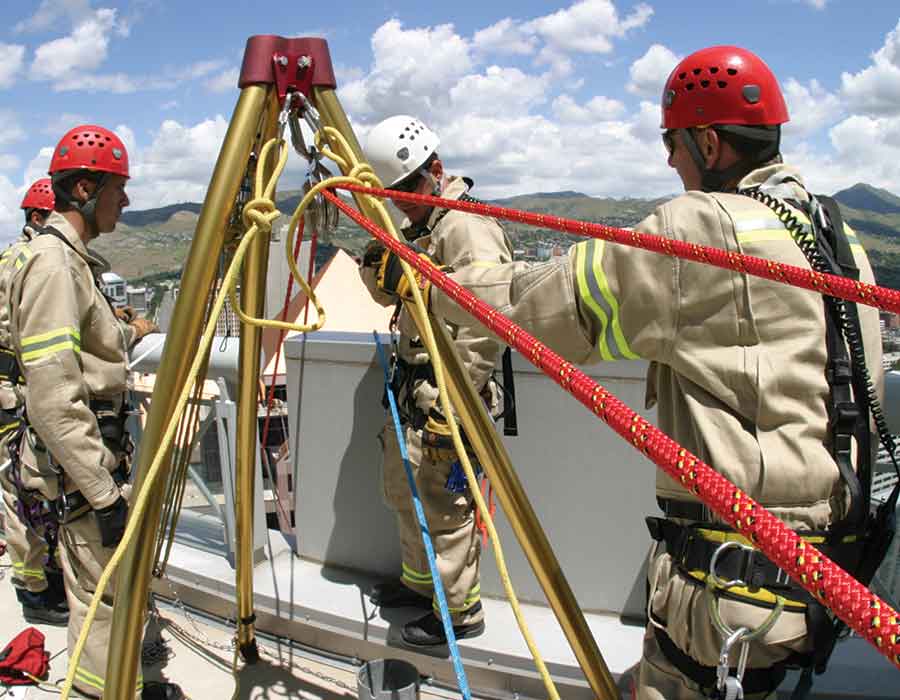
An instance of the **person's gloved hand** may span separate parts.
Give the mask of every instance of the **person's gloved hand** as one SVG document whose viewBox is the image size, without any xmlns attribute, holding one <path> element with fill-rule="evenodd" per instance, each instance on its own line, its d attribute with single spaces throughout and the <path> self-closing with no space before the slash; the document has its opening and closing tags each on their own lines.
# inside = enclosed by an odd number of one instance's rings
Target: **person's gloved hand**
<svg viewBox="0 0 900 700">
<path fill-rule="evenodd" d="M 113 310 L 117 319 L 126 323 L 131 323 L 136 318 L 137 314 L 136 310 L 131 306 L 130 305 L 123 307 L 117 307 Z"/>
<path fill-rule="evenodd" d="M 101 536 L 101 542 L 104 547 L 115 547 L 120 541 L 124 534 L 128 512 L 128 505 L 124 498 L 120 495 L 115 502 L 106 508 L 93 510 L 95 515 Z"/>
<path fill-rule="evenodd" d="M 455 461 L 459 457 L 453 442 L 451 431 L 445 418 L 433 408 L 429 413 L 425 424 L 422 430 L 422 448 L 424 455 L 433 461 Z M 459 429 L 465 446 L 470 453 L 469 446 L 465 433 L 460 424 Z"/>
<path fill-rule="evenodd" d="M 142 317 L 136 317 L 128 324 L 134 330 L 134 342 L 136 342 L 150 333 L 156 333 L 161 332 L 159 328 L 154 322 Z"/>
<path fill-rule="evenodd" d="M 368 244 L 363 254 L 361 266 L 365 267 L 379 267 L 385 250 L 384 246 L 378 239 L 373 239 Z"/>
<path fill-rule="evenodd" d="M 408 301 L 413 301 L 413 293 L 402 267 L 400 258 L 392 252 L 385 248 L 376 275 L 376 287 L 381 291 L 392 296 Z M 424 302 L 428 307 L 431 287 L 431 282 L 420 273 L 413 268 L 413 273 L 418 287 L 421 291 Z M 434 263 L 426 253 L 419 253 L 420 257 L 427 259 Z M 441 270 L 448 271 L 449 267 L 441 265 L 437 265 Z"/>
</svg>

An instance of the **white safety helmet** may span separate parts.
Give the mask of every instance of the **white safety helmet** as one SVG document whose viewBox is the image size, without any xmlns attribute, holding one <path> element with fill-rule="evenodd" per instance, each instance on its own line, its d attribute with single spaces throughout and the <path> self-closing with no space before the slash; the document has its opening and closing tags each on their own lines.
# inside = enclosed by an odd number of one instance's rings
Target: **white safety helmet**
<svg viewBox="0 0 900 700">
<path fill-rule="evenodd" d="M 398 115 L 384 120 L 375 126 L 368 134 L 365 150 L 367 159 L 386 188 L 393 186 L 420 168 L 437 149 L 440 142 L 438 136 L 419 119 L 406 115 Z"/>
</svg>

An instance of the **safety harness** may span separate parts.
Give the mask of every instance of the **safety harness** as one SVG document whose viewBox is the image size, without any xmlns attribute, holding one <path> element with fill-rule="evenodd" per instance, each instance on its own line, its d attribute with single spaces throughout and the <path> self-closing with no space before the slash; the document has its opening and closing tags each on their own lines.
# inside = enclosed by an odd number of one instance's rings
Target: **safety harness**
<svg viewBox="0 0 900 700">
<path fill-rule="evenodd" d="M 0 437 L 10 433 L 7 444 L 10 460 L 10 477 L 18 496 L 17 501 L 20 519 L 35 531 L 43 530 L 52 554 L 57 542 L 58 526 L 73 522 L 92 510 L 89 502 L 80 490 L 65 493 L 63 467 L 53 464 L 52 455 L 46 455 L 58 479 L 58 496 L 53 503 L 46 502 L 38 491 L 25 487 L 21 474 L 21 439 L 32 439 L 33 450 L 46 454 L 46 449 L 30 427 L 24 405 L 12 410 L 0 408 Z M 118 488 L 129 481 L 129 457 L 133 451 L 133 443 L 125 427 L 130 407 L 125 401 L 118 408 L 115 402 L 105 399 L 91 398 L 89 407 L 96 419 L 104 444 L 116 454 L 124 455 L 115 469 L 109 472 Z M 7 381 L 14 386 L 25 386 L 25 381 L 14 351 L 0 345 L 0 381 Z M 51 226 L 35 227 L 36 235 L 53 235 L 78 254 L 77 250 L 60 231 Z M 95 285 L 114 311 L 112 300 L 103 293 L 99 280 L 94 276 Z"/>
<path fill-rule="evenodd" d="M 829 388 L 828 411 L 828 443 L 850 500 L 846 514 L 825 531 L 798 533 L 867 586 L 882 561 L 895 532 L 895 515 L 900 489 L 899 481 L 886 501 L 873 512 L 871 505 L 872 455 L 869 418 L 873 418 L 881 438 L 893 460 L 894 445 L 883 418 L 866 366 L 861 328 L 856 305 L 824 295 L 827 355 L 826 376 Z M 789 667 L 805 669 L 793 699 L 805 697 L 812 685 L 812 673 L 822 674 L 844 626 L 821 604 L 740 535 L 712 521 L 708 510 L 700 503 L 659 498 L 658 502 L 666 518 L 646 518 L 651 537 L 671 556 L 674 568 L 687 580 L 710 589 L 717 596 L 772 609 L 778 607 L 804 613 L 813 650 L 808 654 L 796 654 L 771 667 L 746 670 L 740 683 L 745 693 L 772 692 L 779 686 Z M 831 198 L 815 195 L 807 202 L 785 197 L 783 202 L 767 192 L 787 193 L 786 179 L 742 192 L 771 208 L 791 234 L 815 270 L 860 279 L 837 203 Z M 664 655 L 680 672 L 703 688 L 712 698 L 726 697 L 716 667 L 703 666 L 679 649 L 663 629 L 665 621 L 657 621 L 653 631 Z M 742 584 L 718 588 L 708 586 L 711 576 Z M 811 224 L 806 228 L 784 201 L 795 211 L 803 211 Z M 854 439 L 857 445 L 855 469 L 852 457 Z M 741 546 L 724 547 L 728 541 Z"/>
</svg>

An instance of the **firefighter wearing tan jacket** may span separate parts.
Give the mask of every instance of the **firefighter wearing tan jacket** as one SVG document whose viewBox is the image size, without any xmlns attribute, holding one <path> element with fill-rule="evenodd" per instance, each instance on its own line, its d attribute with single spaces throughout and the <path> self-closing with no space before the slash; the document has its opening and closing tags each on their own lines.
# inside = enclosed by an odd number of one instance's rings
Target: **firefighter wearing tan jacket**
<svg viewBox="0 0 900 700">
<path fill-rule="evenodd" d="M 14 350 L 26 384 L 26 414 L 29 427 L 19 444 L 24 483 L 57 505 L 61 556 L 70 610 L 68 645 L 71 655 L 99 577 L 123 533 L 127 516 L 128 440 L 124 427 L 129 342 L 153 328 L 149 322 L 134 324 L 129 334 L 102 293 L 97 280 L 105 265 L 88 251 L 86 243 L 100 234 L 113 230 L 128 199 L 124 189 L 129 175 L 127 151 L 118 136 L 102 127 L 78 126 L 67 133 L 55 148 L 50 167 L 56 204 L 41 233 L 28 243 L 14 247 L 0 275 L 0 296 L 8 314 L 0 342 Z M 87 696 L 100 697 L 104 688 L 113 592 L 101 604 L 75 675 L 75 687 Z M 143 685 L 139 679 L 135 697 L 172 699 L 182 697 L 179 688 L 170 684 Z"/>
<path fill-rule="evenodd" d="M 846 525 L 850 534 L 860 522 L 849 523 L 853 476 L 845 480 L 830 448 L 828 362 L 825 309 L 820 295 L 754 277 L 597 240 L 575 244 L 566 258 L 544 264 L 515 263 L 486 271 L 479 283 L 466 285 L 489 302 L 501 286 L 508 296 L 497 308 L 568 360 L 579 363 L 640 358 L 649 360 L 646 405 L 657 408 L 660 428 L 794 528 L 808 533 Z M 759 57 L 737 47 L 713 47 L 688 56 L 672 72 L 663 95 L 663 140 L 687 192 L 659 208 L 635 228 L 640 231 L 809 268 L 805 255 L 771 208 L 745 194 L 755 188 L 789 204 L 808 234 L 811 220 L 800 211 L 813 203 L 798 174 L 780 163 L 780 125 L 789 119 L 776 79 Z M 655 492 L 667 519 L 650 519 L 655 542 L 649 565 L 648 627 L 635 685 L 638 700 L 691 700 L 718 696 L 716 672 L 724 638 L 710 616 L 705 578 L 724 534 L 700 503 L 660 471 Z M 723 621 L 733 630 L 758 627 L 772 613 L 775 592 L 786 597 L 786 607 L 766 634 L 750 643 L 743 689 L 745 698 L 766 698 L 783 679 L 787 662 L 807 665 L 827 658 L 831 622 L 817 604 L 763 557 L 730 548 L 720 558 L 720 578 L 748 580 L 748 587 L 715 594 Z M 860 304 L 858 309 L 867 364 L 878 392 L 883 386 L 878 311 Z M 466 316 L 451 300 L 425 285 L 434 314 L 462 324 Z M 852 231 L 845 239 L 862 281 L 873 281 L 871 266 Z M 734 679 L 740 643 L 728 659 Z M 868 417 L 857 434 L 868 440 Z"/>
<path fill-rule="evenodd" d="M 8 441 L 16 435 L 22 426 L 21 408 L 24 404 L 24 384 L 15 355 L 9 348 L 0 348 L 0 460 L 4 465 L 0 472 L 0 487 L 5 508 L 5 528 L 10 558 L 13 568 L 12 582 L 26 622 L 39 624 L 66 625 L 68 621 L 68 609 L 62 574 L 57 562 L 56 530 L 52 515 L 37 494 L 20 493 L 16 485 L 19 475 L 9 458 Z M 20 206 L 25 215 L 25 224 L 21 235 L 13 245 L 26 243 L 34 237 L 55 206 L 50 178 L 43 178 L 30 185 Z M 0 257 L 0 265 L 4 259 L 11 251 L 7 250 Z"/>
<path fill-rule="evenodd" d="M 473 499 L 467 486 L 460 482 L 458 460 L 437 400 L 438 395 L 430 361 L 410 315 L 403 309 L 398 316 L 399 345 L 394 373 L 411 463 L 431 533 L 456 637 L 473 637 L 484 629 L 479 577 L 480 543 L 474 520 Z M 401 230 L 407 239 L 441 265 L 451 266 L 461 276 L 475 280 L 486 270 L 511 261 L 511 244 L 496 220 L 455 211 L 397 203 L 406 218 Z M 438 136 L 417 119 L 399 114 L 376 125 L 367 138 L 366 155 L 386 187 L 411 192 L 435 194 L 454 199 L 466 196 L 472 181 L 446 176 L 437 153 Z M 380 435 L 384 453 L 383 496 L 397 515 L 402 554 L 401 581 L 381 584 L 373 591 L 372 601 L 383 607 L 414 606 L 432 608 L 433 583 L 393 425 L 390 420 Z M 497 415 L 498 395 L 491 376 L 503 346 L 477 329 L 452 328 L 457 350 L 476 390 L 481 393 L 489 409 Z M 437 609 L 404 626 L 401 634 L 408 645 L 430 646 L 447 642 Z M 399 274 L 399 265 L 384 271 L 385 258 L 379 245 L 373 244 L 365 255 L 360 273 L 377 302 L 393 306 L 397 297 L 377 290 L 376 277 Z"/>
</svg>

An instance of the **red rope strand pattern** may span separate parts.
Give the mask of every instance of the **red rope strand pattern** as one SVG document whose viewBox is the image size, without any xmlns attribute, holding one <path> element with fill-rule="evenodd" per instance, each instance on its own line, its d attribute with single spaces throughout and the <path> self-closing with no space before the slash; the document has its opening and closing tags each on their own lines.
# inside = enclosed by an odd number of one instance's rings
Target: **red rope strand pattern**
<svg viewBox="0 0 900 700">
<path fill-rule="evenodd" d="M 665 237 L 617 228 L 601 224 L 568 219 L 479 203 L 445 199 L 437 197 L 370 188 L 349 184 L 338 184 L 335 188 L 368 193 L 380 197 L 457 210 L 508 220 L 558 231 L 606 240 L 667 255 L 682 258 L 748 274 L 900 314 L 900 291 L 757 257 L 722 250 L 714 247 L 674 240 Z"/>
<path fill-rule="evenodd" d="M 850 627 L 876 647 L 891 663 L 900 668 L 900 622 L 896 611 L 814 547 L 804 541 L 778 519 L 732 484 L 724 477 L 635 412 L 604 388 L 489 305 L 481 301 L 442 272 L 344 202 L 330 190 L 323 194 L 345 214 L 418 271 L 428 280 L 548 375 L 659 467 L 701 500 L 730 526 L 750 539 L 767 557 L 831 610 Z"/>
</svg>

